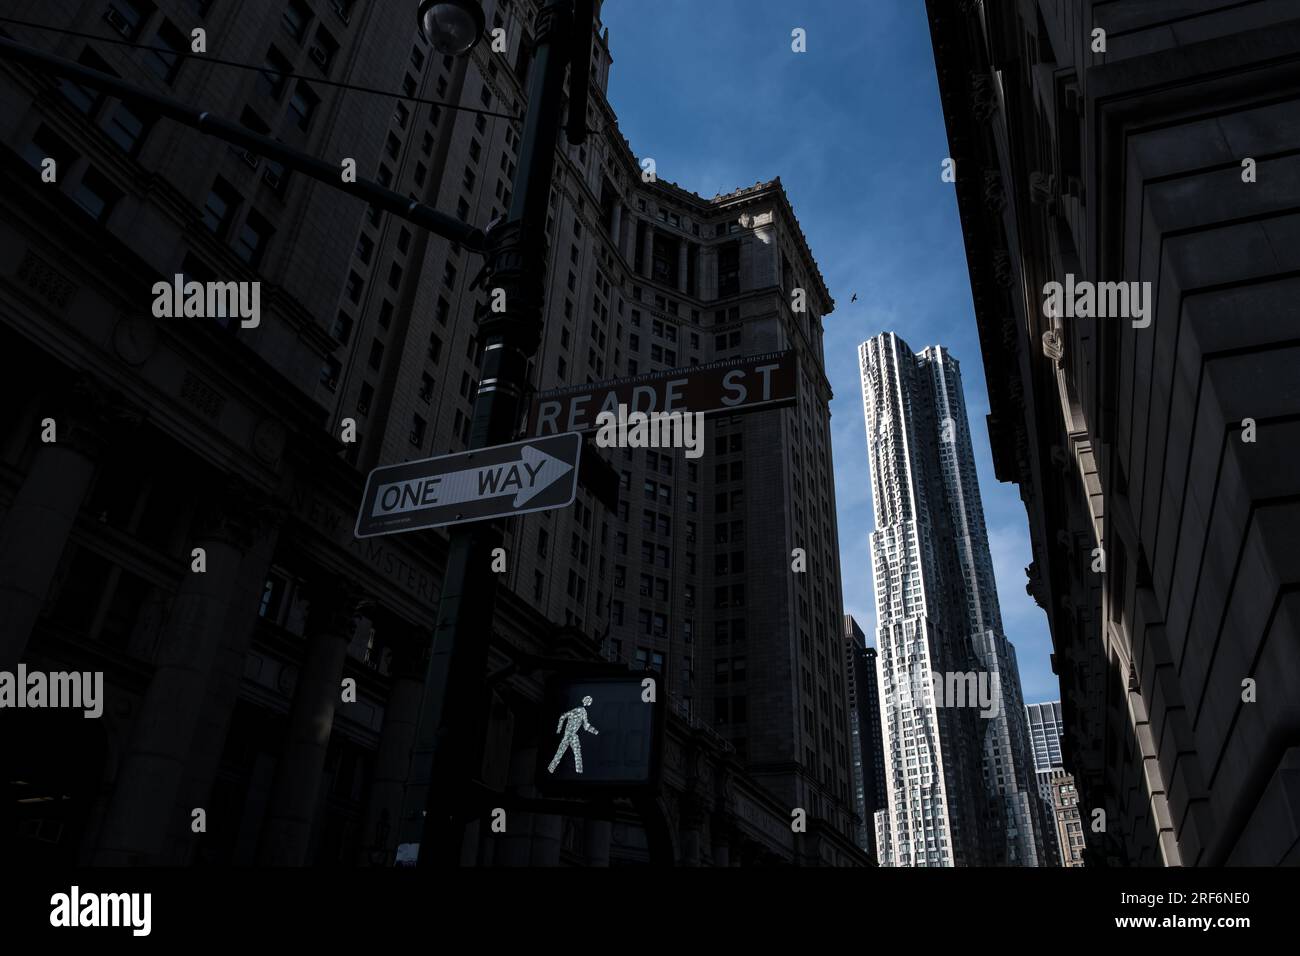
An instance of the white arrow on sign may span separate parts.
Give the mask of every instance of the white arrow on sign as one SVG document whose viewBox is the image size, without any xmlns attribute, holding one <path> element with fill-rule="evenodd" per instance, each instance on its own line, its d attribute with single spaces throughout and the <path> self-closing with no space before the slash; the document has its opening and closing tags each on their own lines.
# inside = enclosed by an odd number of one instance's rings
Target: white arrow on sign
<svg viewBox="0 0 1300 956">
<path fill-rule="evenodd" d="M 572 465 L 531 446 L 523 446 L 520 460 L 473 468 L 437 476 L 424 476 L 379 486 L 375 496 L 371 517 L 388 516 L 435 507 L 481 500 L 514 494 L 513 507 L 518 508 L 574 469 Z"/>
</svg>

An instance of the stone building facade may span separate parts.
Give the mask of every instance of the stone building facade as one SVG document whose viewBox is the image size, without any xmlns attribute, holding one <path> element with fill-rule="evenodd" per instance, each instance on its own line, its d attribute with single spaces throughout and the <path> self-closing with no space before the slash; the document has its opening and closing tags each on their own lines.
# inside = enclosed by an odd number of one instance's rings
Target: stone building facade
<svg viewBox="0 0 1300 956">
<path fill-rule="evenodd" d="M 1031 0 L 1003 3 L 927 2 L 990 395 L 989 431 L 997 476 L 1020 485 L 1034 546 L 1026 587 L 1048 615 L 1062 691 L 1064 764 L 1077 783 L 1088 865 L 1207 865 L 1296 863 L 1300 814 L 1300 694 L 1290 676 L 1300 671 L 1300 612 L 1294 544 L 1300 524 L 1295 331 L 1300 325 L 1295 273 L 1300 202 L 1297 174 L 1300 10 L 1288 3 L 1188 0 L 1174 3 Z M 1051 308 L 1052 283 L 1100 293 Z"/>
<path fill-rule="evenodd" d="M 1055 823 L 1054 847 L 1059 855 L 1060 865 L 1064 867 L 1080 867 L 1084 865 L 1084 849 L 1086 844 L 1083 829 L 1087 822 L 1081 818 L 1077 788 L 1071 775 L 1060 766 L 1039 773 L 1044 786 L 1048 790 L 1051 818 Z"/>
<path fill-rule="evenodd" d="M 488 295 L 472 283 L 482 262 L 468 251 L 262 158 L 153 118 L 113 98 L 0 61 L 0 163 L 13 187 L 0 198 L 0 385 L 9 409 L 0 433 L 0 665 L 104 671 L 107 703 L 100 721 L 48 712 L 7 712 L 2 831 L 20 858 L 38 863 L 390 864 L 448 538 L 441 532 L 357 540 L 352 529 L 365 475 L 372 467 L 464 449 L 480 358 L 473 328 Z M 546 335 L 533 372 L 540 388 L 710 360 L 721 354 L 796 348 L 804 378 L 798 407 L 717 423 L 698 471 L 664 454 L 612 460 L 625 485 L 612 513 L 584 488 L 572 509 L 509 523 L 510 572 L 491 637 L 496 664 L 524 654 L 657 665 L 673 683 L 659 812 L 668 821 L 674 860 L 702 864 L 866 862 L 852 840 L 843 665 L 837 641 L 840 593 L 820 317 L 833 308 L 778 180 L 707 201 L 665 183 L 646 183 L 604 97 L 611 60 L 606 33 L 598 32 L 588 146 L 557 153 Z M 511 41 L 504 55 L 483 42 L 465 59 L 439 57 L 417 35 L 415 21 L 351 0 L 17 1 L 7 15 L 102 37 L 102 41 L 10 25 L 7 35 L 230 118 L 321 157 L 357 160 L 358 173 L 480 226 L 507 210 L 519 140 L 533 3 L 502 0 L 484 6 Z M 610 820 L 518 813 L 505 835 L 481 834 L 465 862 L 524 864 L 651 862 L 641 816 L 621 805 Z M 539 674 L 497 682 L 483 780 L 526 797 L 541 723 Z M 247 329 L 234 319 L 154 319 L 152 284 L 178 274 L 195 281 L 260 281 L 261 324 Z M 213 55 L 268 68 L 245 70 L 110 43 L 119 39 L 182 51 L 200 25 Z M 653 532 L 643 534 L 643 491 L 654 482 Z M 810 575 L 790 574 L 792 548 L 808 549 Z M 787 289 L 808 288 L 809 312 L 792 312 Z M 807 833 L 791 832 L 793 807 L 808 809 Z M 328 80 L 402 93 L 400 98 L 340 88 Z M 44 158 L 57 159 L 57 182 L 39 181 Z M 356 680 L 356 702 L 339 699 L 343 679 Z M 41 440 L 45 420 L 54 420 L 58 441 Z"/>
</svg>

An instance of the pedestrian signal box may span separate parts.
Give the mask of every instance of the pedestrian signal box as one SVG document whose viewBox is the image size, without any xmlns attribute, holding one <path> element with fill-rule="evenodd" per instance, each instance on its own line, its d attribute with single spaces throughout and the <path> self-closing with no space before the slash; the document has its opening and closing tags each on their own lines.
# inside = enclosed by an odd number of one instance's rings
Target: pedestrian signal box
<svg viewBox="0 0 1300 956">
<path fill-rule="evenodd" d="M 609 675 L 607 664 L 600 675 L 584 676 L 567 673 L 553 677 L 547 684 L 546 698 L 537 732 L 539 761 L 537 773 L 538 787 L 550 793 L 588 794 L 597 790 L 613 796 L 620 792 L 643 793 L 657 788 L 662 754 L 664 710 L 668 698 L 658 671 L 639 671 Z"/>
</svg>

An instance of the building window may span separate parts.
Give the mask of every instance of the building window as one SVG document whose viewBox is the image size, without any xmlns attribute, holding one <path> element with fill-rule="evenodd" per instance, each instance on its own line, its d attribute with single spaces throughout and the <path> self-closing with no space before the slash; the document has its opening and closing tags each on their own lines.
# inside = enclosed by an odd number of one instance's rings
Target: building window
<svg viewBox="0 0 1300 956">
<path fill-rule="evenodd" d="M 349 275 L 346 285 L 346 293 L 350 301 L 354 303 L 359 303 L 364 289 L 364 279 L 353 270 Z"/>
<path fill-rule="evenodd" d="M 152 72 L 167 84 L 172 84 L 179 70 L 182 60 L 177 54 L 188 46 L 186 39 L 170 22 L 164 21 L 156 35 L 145 58 L 145 62 Z"/>
<path fill-rule="evenodd" d="M 340 344 L 345 345 L 348 343 L 353 325 L 353 319 L 345 313 L 340 311 L 337 316 L 333 326 L 331 330 L 331 334 Z"/>
<path fill-rule="evenodd" d="M 383 357 L 385 349 L 383 343 L 377 338 L 372 340 L 368 363 L 371 369 L 377 371 L 381 369 Z"/>
<path fill-rule="evenodd" d="M 311 18 L 311 9 L 301 0 L 290 0 L 282 14 L 281 23 L 286 32 L 298 42 L 302 42 L 305 36 L 307 25 Z"/>
<path fill-rule="evenodd" d="M 417 414 L 413 416 L 412 427 L 409 438 L 411 444 L 418 448 L 422 447 L 425 437 L 427 426 L 426 420 Z"/>
<path fill-rule="evenodd" d="M 299 129 L 306 131 L 320 102 L 319 98 L 304 81 L 299 81 L 295 86 L 295 90 L 290 100 L 290 111 L 295 118 L 295 122 Z"/>
<path fill-rule="evenodd" d="M 209 195 L 203 211 L 203 222 L 215 234 L 220 237 L 225 235 L 234 216 L 235 211 L 240 201 L 240 197 L 231 186 L 218 177 Z"/>
<path fill-rule="evenodd" d="M 104 15 L 105 20 L 121 35 L 126 39 L 132 41 L 136 39 L 147 15 L 147 10 L 136 0 L 111 0 Z"/>
<path fill-rule="evenodd" d="M 327 75 L 337 55 L 339 48 L 337 41 L 322 27 L 318 27 L 315 36 L 315 41 L 309 52 L 309 57 L 320 71 Z"/>
<path fill-rule="evenodd" d="M 356 246 L 355 253 L 356 257 L 363 263 L 368 264 L 370 263 L 374 247 L 373 241 L 367 235 L 360 235 Z"/>
<path fill-rule="evenodd" d="M 236 254 L 253 268 L 258 268 L 264 256 L 266 247 L 274 231 L 267 221 L 256 212 L 250 212 L 241 228 L 234 247 Z"/>
<path fill-rule="evenodd" d="M 257 87 L 260 93 L 272 99 L 278 100 L 283 93 L 286 85 L 286 74 L 292 73 L 292 67 L 282 54 L 273 46 L 268 49 L 263 68 L 258 74 Z"/>
<path fill-rule="evenodd" d="M 92 115 L 98 109 L 104 98 L 100 91 L 88 89 L 65 78 L 60 78 L 58 82 L 60 90 L 76 109 L 86 115 Z M 112 76 L 118 75 L 108 64 L 91 49 L 86 48 L 77 60 L 82 65 Z"/>
<path fill-rule="evenodd" d="M 341 372 L 341 365 L 338 359 L 333 356 L 327 356 L 322 366 L 320 378 L 321 382 L 329 391 L 333 392 L 337 390 L 339 379 Z"/>
<path fill-rule="evenodd" d="M 73 197 L 95 220 L 101 222 L 106 219 L 115 203 L 122 195 L 107 178 L 93 169 L 88 169 Z"/>
<path fill-rule="evenodd" d="M 119 103 L 114 111 L 107 128 L 108 136 L 131 157 L 136 155 L 146 131 L 146 122 L 123 103 Z"/>
</svg>

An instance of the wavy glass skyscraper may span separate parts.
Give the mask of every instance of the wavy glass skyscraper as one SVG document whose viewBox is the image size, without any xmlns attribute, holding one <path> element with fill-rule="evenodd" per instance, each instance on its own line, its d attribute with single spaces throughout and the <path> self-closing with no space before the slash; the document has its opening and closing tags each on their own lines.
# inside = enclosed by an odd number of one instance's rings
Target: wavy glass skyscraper
<svg viewBox="0 0 1300 956">
<path fill-rule="evenodd" d="M 881 711 L 887 766 L 889 810 L 875 814 L 882 864 L 903 866 L 1038 865 L 1042 860 L 1042 809 L 1037 799 L 1014 649 L 1003 632 L 957 361 L 939 346 L 915 354 L 899 336 L 886 332 L 859 346 L 859 353 L 876 522 L 871 541 L 877 612 Z"/>
</svg>

